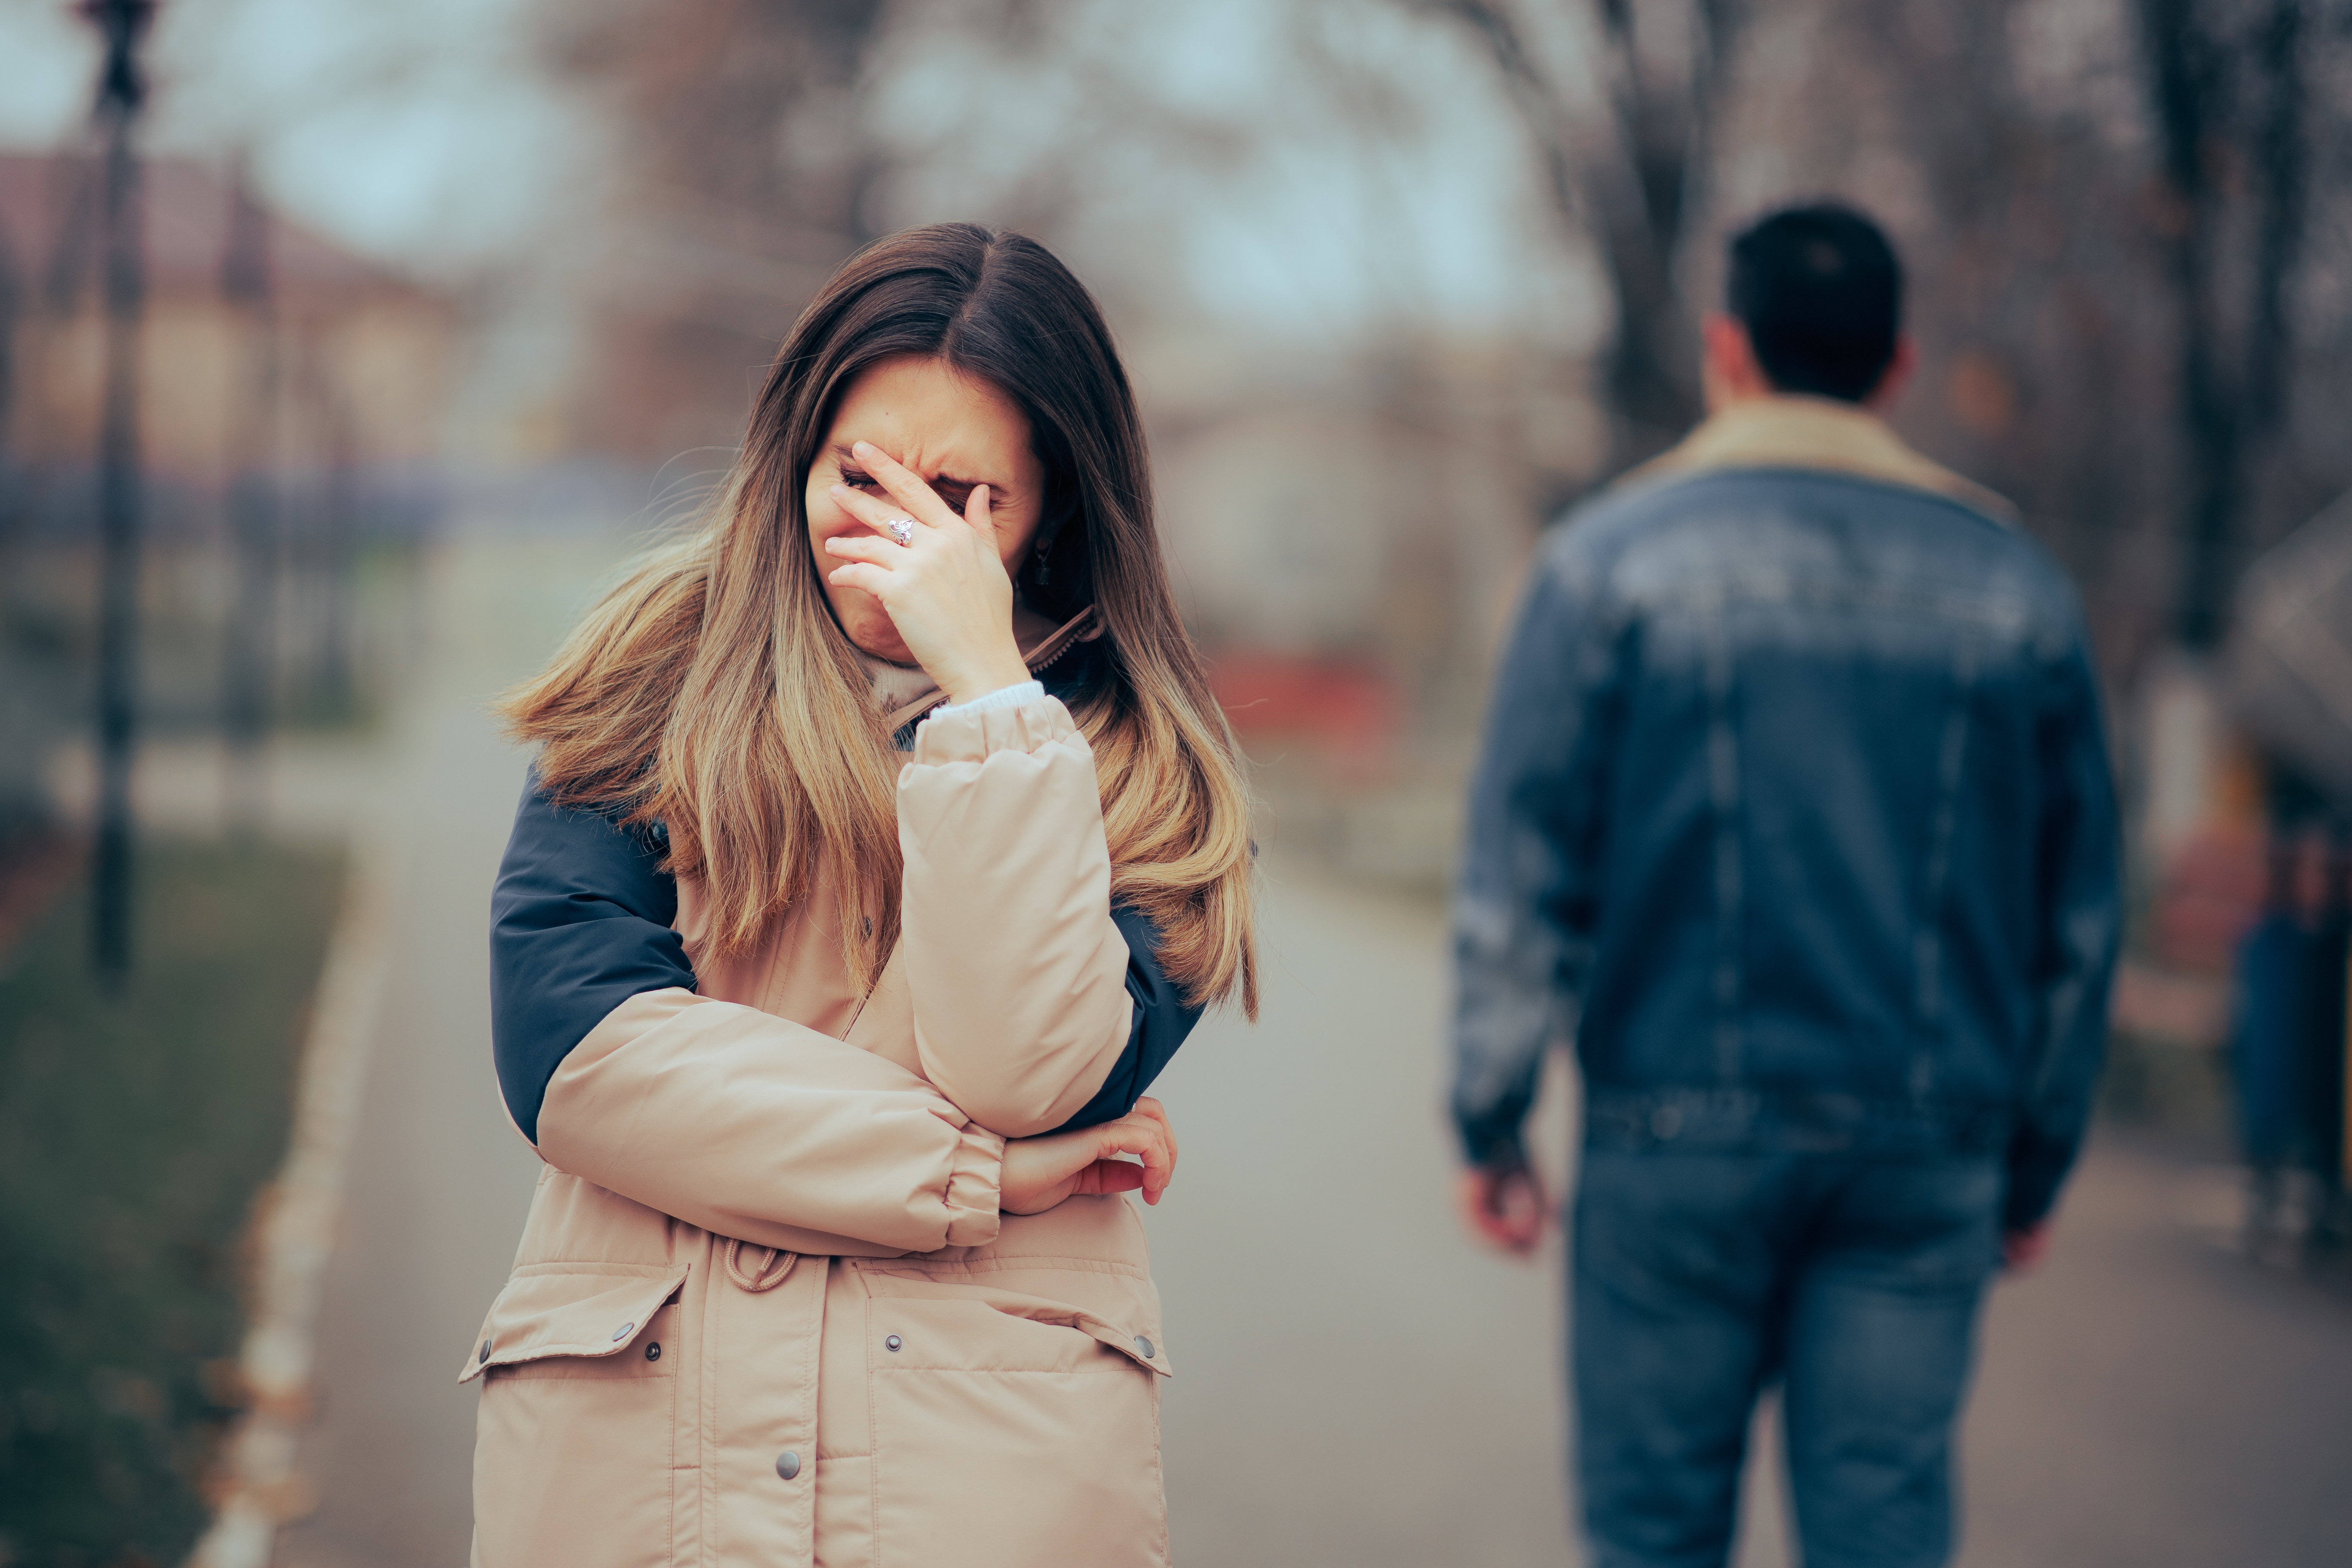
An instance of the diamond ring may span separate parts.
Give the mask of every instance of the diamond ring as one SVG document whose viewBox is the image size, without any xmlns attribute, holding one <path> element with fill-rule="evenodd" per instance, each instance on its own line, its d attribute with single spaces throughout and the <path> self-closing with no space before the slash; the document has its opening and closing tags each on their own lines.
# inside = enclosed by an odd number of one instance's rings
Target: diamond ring
<svg viewBox="0 0 2352 1568">
<path fill-rule="evenodd" d="M 901 517 L 888 521 L 884 526 L 898 544 L 903 547 L 910 546 L 915 525 L 912 518 Z"/>
</svg>

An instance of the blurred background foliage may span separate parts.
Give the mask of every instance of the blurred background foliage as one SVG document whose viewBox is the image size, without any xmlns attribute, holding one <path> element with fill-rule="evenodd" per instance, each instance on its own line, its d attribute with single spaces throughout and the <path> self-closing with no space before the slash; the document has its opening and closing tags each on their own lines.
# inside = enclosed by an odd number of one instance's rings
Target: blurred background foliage
<svg viewBox="0 0 2352 1568">
<path fill-rule="evenodd" d="M 2345 489 L 2352 457 L 2333 422 L 2347 387 L 2346 12 L 2300 0 L 1283 0 L 1154 7 L 1120 0 L 856 0 L 425 4 L 383 16 L 261 0 L 180 0 L 156 18 L 150 401 L 149 432 L 158 526 L 206 556 L 173 572 L 191 624 L 263 620 L 250 578 L 278 558 L 276 652 L 155 653 L 153 676 L 244 678 L 274 658 L 269 711 L 334 710 L 353 661 L 338 589 L 356 552 L 492 501 L 542 516 L 688 506 L 730 450 L 756 370 L 817 281 L 859 244 L 904 224 L 964 216 L 1027 229 L 1066 254 L 1109 303 L 1153 415 L 1170 537 L 1202 632 L 1230 656 L 1347 666 L 1387 689 L 1383 765 L 1409 766 L 1422 736 L 1453 751 L 1531 531 L 1696 416 L 1695 316 L 1717 292 L 1719 239 L 1735 222 L 1789 197 L 1843 195 L 1885 218 L 1908 258 L 1922 371 L 1897 422 L 1923 447 L 2010 495 L 2083 585 L 2127 728 L 2141 679 L 2167 648 L 2212 649 L 2244 565 Z M 70 156 L 13 157 L 0 221 L 10 363 L 4 521 L 23 658 L 71 646 L 69 585 L 41 582 L 24 553 L 84 515 L 91 362 Z M 29 79 L 1 134 L 70 147 L 90 47 L 59 6 L 8 0 Z M 252 710 L 251 696 L 189 693 L 190 714 Z M 272 214 L 241 230 L 229 216 L 250 189 Z"/>
</svg>

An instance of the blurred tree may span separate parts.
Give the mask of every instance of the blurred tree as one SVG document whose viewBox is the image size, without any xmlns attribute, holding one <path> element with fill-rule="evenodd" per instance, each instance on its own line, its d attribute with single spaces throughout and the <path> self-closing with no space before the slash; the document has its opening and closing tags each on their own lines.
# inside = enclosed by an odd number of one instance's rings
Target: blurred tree
<svg viewBox="0 0 2352 1568">
<path fill-rule="evenodd" d="M 16 325 L 25 307 L 25 278 L 10 234 L 0 225 L 0 465 L 5 465 L 16 373 Z M 12 498 L 0 492 L 0 536 L 5 536 L 12 510 Z M 0 468 L 0 485 L 5 485 L 5 468 Z"/>
<path fill-rule="evenodd" d="M 1613 419 L 1608 473 L 1619 472 L 1678 439 L 1699 413 L 1691 314 L 1676 283 L 1677 261 L 1714 153 L 1711 142 L 1736 37 L 1737 0 L 1690 0 L 1636 7 L 1630 0 L 1593 0 L 1584 19 L 1591 36 L 1543 38 L 1549 28 L 1508 0 L 1408 0 L 1420 10 L 1455 19 L 1483 45 L 1538 152 L 1549 194 L 1562 220 L 1590 237 L 1614 294 L 1615 320 L 1602 363 L 1601 385 Z"/>
<path fill-rule="evenodd" d="M 2155 225 L 2178 314 L 2178 405 L 2185 475 L 2178 508 L 2183 552 L 2174 633 L 2185 647 L 2205 652 L 2219 640 L 2225 605 L 2249 552 L 2240 538 L 2257 448 L 2280 426 L 2290 384 L 2291 329 L 2289 290 L 2306 226 L 2311 161 L 2307 99 L 2309 26 L 2300 0 L 2139 0 L 2137 9 L 2162 180 Z"/>
<path fill-rule="evenodd" d="M 590 286 L 594 369 L 579 436 L 586 448 L 662 460 L 692 445 L 733 441 L 740 430 L 749 367 L 764 362 L 806 298 L 839 261 L 875 235 L 869 196 L 885 163 L 859 130 L 856 95 L 867 54 L 887 18 L 883 0 L 591 0 L 548 10 L 546 25 L 555 64 L 604 109 L 617 155 L 606 195 L 611 205 Z"/>
<path fill-rule="evenodd" d="M 1896 415 L 1915 440 L 2011 497 L 2085 587 L 2112 666 L 2121 668 L 2153 629 L 2149 611 L 2166 594 L 2160 531 L 2168 383 L 2160 276 L 2146 237 L 2146 168 L 2138 153 L 2137 100 L 2122 39 L 2103 49 L 2046 36 L 2047 0 L 1989 0 L 1963 14 L 1930 0 L 1843 0 L 1825 9 L 1817 51 L 1857 66 L 1832 103 L 1857 115 L 1791 112 L 1781 127 L 1780 150 L 1830 187 L 1858 200 L 1895 228 L 1912 275 L 1907 324 L 1921 350 L 1920 376 Z M 1819 90 L 1817 67 L 1780 86 L 1790 101 Z"/>
</svg>

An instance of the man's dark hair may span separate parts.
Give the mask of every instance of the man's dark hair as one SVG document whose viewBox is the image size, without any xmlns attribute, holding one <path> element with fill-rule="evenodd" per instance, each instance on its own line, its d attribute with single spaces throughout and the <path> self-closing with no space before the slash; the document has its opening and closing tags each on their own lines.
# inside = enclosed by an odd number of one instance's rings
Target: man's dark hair
<svg viewBox="0 0 2352 1568">
<path fill-rule="evenodd" d="M 1727 308 L 1747 329 L 1761 369 L 1778 391 L 1861 402 L 1879 385 L 1894 358 L 1900 322 L 1903 277 L 1900 263 L 1883 232 L 1867 216 L 1841 204 L 1824 203 L 1787 208 L 1769 214 L 1736 236 L 1730 242 Z"/>
</svg>

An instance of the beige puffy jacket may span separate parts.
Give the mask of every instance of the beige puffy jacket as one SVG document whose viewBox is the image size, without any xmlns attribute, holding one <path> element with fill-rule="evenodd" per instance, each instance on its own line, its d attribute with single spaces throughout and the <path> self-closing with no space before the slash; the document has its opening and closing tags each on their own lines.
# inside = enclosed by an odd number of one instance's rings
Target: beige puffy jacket
<svg viewBox="0 0 2352 1568">
<path fill-rule="evenodd" d="M 1124 1197 L 1076 1198 L 1034 1217 L 998 1213 L 1003 1139 L 1056 1128 L 1095 1094 L 1129 1038 L 1128 946 L 1109 915 L 1109 874 L 1093 757 L 1060 701 L 1048 698 L 922 723 L 898 784 L 905 872 L 902 939 L 869 994 L 858 994 L 841 963 L 829 894 L 784 918 L 748 958 L 705 963 L 698 889 L 681 883 L 677 921 L 698 985 L 635 994 L 606 1016 L 555 1068 L 536 1123 L 543 1170 L 512 1273 L 467 1352 L 461 1380 L 480 1382 L 474 1563 L 487 1568 L 759 1564 L 785 1568 L 1165 1563 L 1167 1549 L 1158 1440 L 1158 1385 L 1171 1365 L 1139 1215 Z"/>
</svg>

